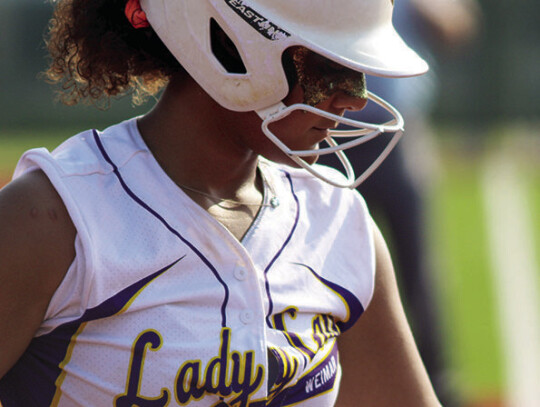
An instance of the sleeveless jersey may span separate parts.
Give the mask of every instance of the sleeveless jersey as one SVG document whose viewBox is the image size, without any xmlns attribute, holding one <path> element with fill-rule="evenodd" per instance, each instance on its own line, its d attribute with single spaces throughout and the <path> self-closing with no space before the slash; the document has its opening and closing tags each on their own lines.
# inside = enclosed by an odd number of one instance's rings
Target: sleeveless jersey
<svg viewBox="0 0 540 407">
<path fill-rule="evenodd" d="M 51 153 L 42 148 L 25 152 L 16 170 L 15 177 L 38 168 L 44 171 L 61 197 L 76 228 L 76 257 L 51 301 L 39 331 L 18 363 L 0 381 L 0 399 L 4 406 L 115 406 L 119 407 L 208 406 L 252 407 L 301 405 L 322 407 L 335 405 L 341 373 L 336 338 L 359 318 L 372 297 L 374 285 L 374 254 L 369 213 L 358 192 L 334 188 L 303 171 L 260 159 L 259 167 L 266 181 L 265 204 L 241 242 L 175 185 L 158 164 L 138 132 L 135 118 L 101 131 L 87 131 L 69 139 Z"/>
</svg>

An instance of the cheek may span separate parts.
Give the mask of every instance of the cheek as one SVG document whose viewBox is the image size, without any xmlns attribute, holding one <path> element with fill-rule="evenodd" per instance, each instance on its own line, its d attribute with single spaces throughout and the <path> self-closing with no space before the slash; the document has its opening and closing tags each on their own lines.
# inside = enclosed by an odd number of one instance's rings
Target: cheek
<svg viewBox="0 0 540 407">
<path fill-rule="evenodd" d="M 310 140 L 311 137 L 307 134 L 309 130 L 317 119 L 315 115 L 301 111 L 294 111 L 289 115 L 282 119 L 269 125 L 269 130 L 290 149 L 295 150 L 314 149 L 319 140 Z M 254 131 L 251 133 L 249 142 L 251 146 L 252 150 L 270 160 L 292 166 L 297 167 L 298 165 L 293 161 L 264 134 L 260 126 L 260 119 L 258 119 L 257 124 L 248 126 Z M 286 106 L 303 102 L 304 93 L 302 89 L 299 85 L 295 85 L 283 101 Z M 313 163 L 317 160 L 317 156 L 303 158 L 309 163 Z"/>
<path fill-rule="evenodd" d="M 294 148 L 298 145 L 305 144 L 307 140 L 305 134 L 311 126 L 309 118 L 310 114 L 306 114 L 301 111 L 294 111 L 288 116 L 274 123 L 270 124 L 269 129 L 283 142 L 290 148 Z"/>
<path fill-rule="evenodd" d="M 298 103 L 303 103 L 304 96 L 304 92 L 302 88 L 299 84 L 295 84 L 292 88 L 287 96 L 283 99 L 283 103 L 287 106 Z"/>
<path fill-rule="evenodd" d="M 296 111 L 287 117 L 277 122 L 271 124 L 269 128 L 276 136 L 280 140 L 291 150 L 311 150 L 318 149 L 318 144 L 321 140 L 321 134 L 311 131 L 312 121 L 311 114 L 305 114 L 301 111 Z M 317 160 L 318 156 L 301 157 L 311 165 Z M 287 158 L 287 164 L 297 166 L 290 158 Z"/>
</svg>

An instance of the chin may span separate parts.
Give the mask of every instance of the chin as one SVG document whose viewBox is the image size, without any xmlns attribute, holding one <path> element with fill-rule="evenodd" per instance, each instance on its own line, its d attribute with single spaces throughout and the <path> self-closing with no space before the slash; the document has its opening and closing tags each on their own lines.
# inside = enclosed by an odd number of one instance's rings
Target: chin
<svg viewBox="0 0 540 407">
<path fill-rule="evenodd" d="M 294 168 L 301 168 L 301 166 L 294 161 L 291 157 L 281 150 L 274 145 L 271 146 L 263 151 L 258 152 L 267 159 L 274 162 L 281 164 L 287 165 Z M 311 165 L 317 162 L 319 155 L 315 153 L 314 155 L 303 157 L 302 158 L 307 164 Z M 304 147 L 301 149 L 312 150 L 318 150 L 318 143 L 308 147 Z"/>
<path fill-rule="evenodd" d="M 316 155 L 314 156 L 304 157 L 304 161 L 310 165 L 312 165 L 316 163 L 318 161 L 319 157 L 320 156 Z"/>
<path fill-rule="evenodd" d="M 303 168 L 298 163 L 288 156 L 284 154 L 283 154 L 278 157 L 274 156 L 273 157 L 265 156 L 265 158 L 269 159 L 269 160 L 277 163 L 282 164 L 295 168 Z M 303 158 L 305 162 L 309 165 L 315 164 L 318 160 L 319 156 L 312 156 L 308 157 Z"/>
</svg>

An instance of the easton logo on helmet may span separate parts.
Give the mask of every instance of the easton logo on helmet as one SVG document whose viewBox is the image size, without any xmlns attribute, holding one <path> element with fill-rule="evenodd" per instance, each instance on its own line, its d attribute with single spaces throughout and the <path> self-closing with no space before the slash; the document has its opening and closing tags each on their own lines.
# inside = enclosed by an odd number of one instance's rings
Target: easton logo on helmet
<svg viewBox="0 0 540 407">
<path fill-rule="evenodd" d="M 225 0 L 228 6 L 260 33 L 267 38 L 274 41 L 290 37 L 289 33 L 277 26 L 248 6 L 244 5 L 244 0 Z"/>
</svg>

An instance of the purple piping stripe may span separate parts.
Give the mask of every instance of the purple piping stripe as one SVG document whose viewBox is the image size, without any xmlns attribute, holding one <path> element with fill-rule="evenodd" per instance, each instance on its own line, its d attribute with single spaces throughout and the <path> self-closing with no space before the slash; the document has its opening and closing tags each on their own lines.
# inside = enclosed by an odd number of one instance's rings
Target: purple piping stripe
<svg viewBox="0 0 540 407">
<path fill-rule="evenodd" d="M 297 227 L 299 219 L 299 202 L 294 190 L 294 188 L 291 176 L 287 171 L 283 171 L 289 182 L 291 190 L 292 195 L 296 203 L 296 214 L 294 223 L 292 228 L 287 238 L 281 248 L 270 262 L 264 271 L 265 281 L 265 286 L 267 294 L 269 301 L 269 308 L 268 313 L 266 317 L 266 322 L 269 328 L 272 328 L 270 317 L 273 311 L 273 303 L 271 295 L 269 283 L 267 275 L 270 269 L 289 243 L 291 239 L 293 234 Z"/>
<path fill-rule="evenodd" d="M 336 322 L 336 324 L 342 332 L 348 330 L 360 317 L 364 313 L 364 308 L 360 301 L 356 297 L 355 295 L 343 287 L 324 278 L 319 275 L 310 267 L 304 264 L 300 263 L 293 263 L 306 268 L 320 281 L 324 284 L 340 294 L 344 299 L 348 306 L 350 311 L 349 314 L 350 316 L 348 321 L 342 322 Z"/>
<path fill-rule="evenodd" d="M 338 366 L 338 348 L 335 343 L 329 355 L 319 363 L 307 376 L 300 378 L 295 385 L 286 389 L 275 399 L 267 407 L 277 407 L 295 405 L 306 400 L 313 398 L 330 391 L 334 388 L 336 379 Z"/>
<path fill-rule="evenodd" d="M 54 397 L 56 390 L 55 382 L 62 372 L 60 366 L 62 362 L 66 357 L 67 350 L 75 334 L 83 323 L 91 321 L 110 317 L 118 313 L 144 286 L 170 269 L 185 257 L 185 255 L 169 265 L 133 284 L 97 306 L 88 310 L 78 319 L 59 326 L 49 333 L 33 339 L 26 351 L 11 370 L 0 380 L 0 399 L 5 407 L 33 406 L 38 407 L 45 407 L 50 405 Z"/>
<path fill-rule="evenodd" d="M 222 321 L 222 327 L 226 327 L 226 309 L 229 298 L 229 291 L 228 287 L 219 274 L 217 270 L 203 254 L 192 244 L 187 240 L 177 231 L 173 227 L 168 224 L 166 220 L 139 198 L 126 184 L 121 175 L 117 166 L 116 166 L 108 155 L 102 143 L 96 130 L 93 130 L 94 138 L 97 145 L 104 158 L 112 167 L 115 174 L 126 193 L 137 203 L 155 217 L 172 233 L 176 236 L 192 250 L 203 262 L 211 271 L 219 282 L 223 287 L 225 292 L 224 299 L 221 309 Z"/>
</svg>

